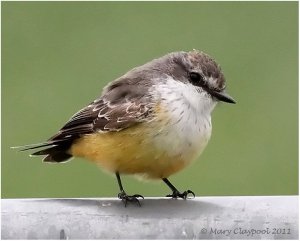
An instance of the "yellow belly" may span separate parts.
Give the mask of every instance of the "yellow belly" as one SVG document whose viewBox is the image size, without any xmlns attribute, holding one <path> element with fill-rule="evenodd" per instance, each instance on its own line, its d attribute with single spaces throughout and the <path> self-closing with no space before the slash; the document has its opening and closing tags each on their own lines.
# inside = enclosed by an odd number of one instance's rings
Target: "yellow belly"
<svg viewBox="0 0 300 241">
<path fill-rule="evenodd" d="M 99 165 L 103 168 L 111 172 L 118 172 L 126 174 L 138 174 L 143 175 L 149 178 L 161 178 L 168 177 L 172 174 L 179 171 L 186 166 L 188 162 L 182 158 L 182 155 L 172 155 L 161 148 L 154 147 L 151 142 L 152 141 L 147 134 L 150 130 L 147 128 L 147 124 L 140 124 L 118 132 L 96 133 L 84 136 L 77 140 L 72 146 L 69 151 L 73 156 L 82 157 L 92 161 Z"/>
</svg>

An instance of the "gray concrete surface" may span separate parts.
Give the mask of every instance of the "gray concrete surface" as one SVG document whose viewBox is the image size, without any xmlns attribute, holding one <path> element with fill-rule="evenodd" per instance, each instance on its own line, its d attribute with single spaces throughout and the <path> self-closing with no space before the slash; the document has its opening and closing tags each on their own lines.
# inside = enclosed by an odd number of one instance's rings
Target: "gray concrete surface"
<svg viewBox="0 0 300 241">
<path fill-rule="evenodd" d="M 174 200 L 167 198 L 147 198 L 141 201 L 141 207 L 130 203 L 126 208 L 120 200 L 108 198 L 70 199 L 2 199 L 2 239 L 298 239 L 298 196 L 246 196 L 242 197 L 198 197 L 192 200 Z"/>
</svg>

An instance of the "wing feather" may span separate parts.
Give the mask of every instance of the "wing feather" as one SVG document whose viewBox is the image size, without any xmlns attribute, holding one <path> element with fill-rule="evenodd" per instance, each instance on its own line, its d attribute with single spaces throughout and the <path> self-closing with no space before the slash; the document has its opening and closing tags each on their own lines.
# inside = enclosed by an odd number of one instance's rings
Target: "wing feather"
<svg viewBox="0 0 300 241">
<path fill-rule="evenodd" d="M 71 117 L 71 119 L 61 128 L 59 132 L 47 141 L 70 139 L 75 139 L 82 135 L 98 132 L 120 131 L 143 121 L 151 119 L 153 111 L 153 106 L 151 101 L 151 97 L 148 93 L 147 86 L 138 86 L 130 85 L 127 81 L 122 81 L 122 84 L 116 84 L 112 87 L 108 87 L 102 96 L 94 101 Z"/>
</svg>

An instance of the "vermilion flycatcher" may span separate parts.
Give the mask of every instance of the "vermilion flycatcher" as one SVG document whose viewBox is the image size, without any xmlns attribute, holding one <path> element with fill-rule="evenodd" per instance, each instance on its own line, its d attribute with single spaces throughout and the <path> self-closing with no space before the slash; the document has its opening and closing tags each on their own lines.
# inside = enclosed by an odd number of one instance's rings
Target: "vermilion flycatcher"
<svg viewBox="0 0 300 241">
<path fill-rule="evenodd" d="M 219 65 L 209 56 L 205 53 L 194 50 L 190 52 L 177 52 L 171 53 L 131 70 L 124 75 L 108 84 L 100 97 L 78 112 L 53 136 L 47 141 L 41 144 L 25 146 L 25 150 L 45 147 L 31 155 L 45 155 L 44 162 L 54 162 L 58 163 L 67 161 L 73 156 L 87 158 L 104 169 L 116 174 L 120 190 L 118 197 L 126 203 L 132 201 L 139 203 L 138 198 L 143 196 L 137 194 L 131 196 L 126 194 L 121 183 L 120 174 L 137 174 L 149 179 L 162 179 L 170 188 L 173 193 L 167 196 L 175 198 L 179 197 L 185 199 L 189 193 L 195 195 L 192 191 L 188 190 L 181 193 L 171 184 L 167 178 L 185 167 L 200 155 L 210 139 L 212 127 L 211 122 L 211 112 L 219 101 L 231 103 L 236 103 L 229 95 L 224 92 L 225 86 L 225 79 Z"/>
</svg>

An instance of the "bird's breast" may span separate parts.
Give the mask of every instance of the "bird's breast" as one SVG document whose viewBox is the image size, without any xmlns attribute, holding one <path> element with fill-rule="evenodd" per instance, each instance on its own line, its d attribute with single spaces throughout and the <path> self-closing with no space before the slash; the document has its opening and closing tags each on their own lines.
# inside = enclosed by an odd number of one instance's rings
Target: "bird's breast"
<svg viewBox="0 0 300 241">
<path fill-rule="evenodd" d="M 156 120 L 149 124 L 152 131 L 148 133 L 155 149 L 159 149 L 164 151 L 170 156 L 180 156 L 187 164 L 200 155 L 206 146 L 210 138 L 212 129 L 210 115 L 206 115 L 200 114 L 181 103 L 173 104 L 168 105 L 168 108 L 162 104 L 160 112 L 157 115 Z"/>
</svg>

